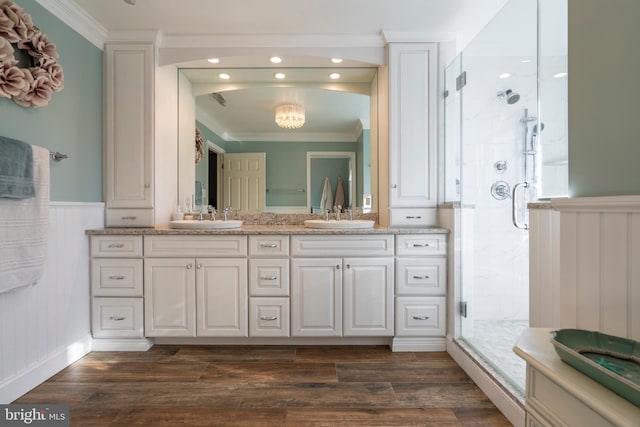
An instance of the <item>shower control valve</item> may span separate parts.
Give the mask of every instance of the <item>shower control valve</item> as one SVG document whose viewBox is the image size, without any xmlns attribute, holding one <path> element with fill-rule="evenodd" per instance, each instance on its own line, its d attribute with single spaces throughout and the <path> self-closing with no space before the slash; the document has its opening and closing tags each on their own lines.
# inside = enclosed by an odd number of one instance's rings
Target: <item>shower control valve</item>
<svg viewBox="0 0 640 427">
<path fill-rule="evenodd" d="M 501 160 L 494 163 L 494 168 L 496 172 L 497 173 L 501 174 L 504 173 L 507 169 L 507 161 L 505 160 Z"/>
<path fill-rule="evenodd" d="M 510 187 L 508 183 L 504 181 L 496 181 L 491 187 L 491 194 L 495 199 L 500 200 L 504 200 L 511 197 L 511 191 Z"/>
</svg>

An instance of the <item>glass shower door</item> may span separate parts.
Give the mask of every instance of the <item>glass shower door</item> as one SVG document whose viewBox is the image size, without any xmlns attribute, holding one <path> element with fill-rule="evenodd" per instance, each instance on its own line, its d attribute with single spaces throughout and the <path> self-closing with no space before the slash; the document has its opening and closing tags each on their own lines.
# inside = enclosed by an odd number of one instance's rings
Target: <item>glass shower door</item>
<svg viewBox="0 0 640 427">
<path fill-rule="evenodd" d="M 456 91 L 461 100 L 460 167 L 461 237 L 462 241 L 461 271 L 462 303 L 459 336 L 495 369 L 519 389 L 524 389 L 524 363 L 511 351 L 519 335 L 528 325 L 528 239 L 526 202 L 536 200 L 539 171 L 535 169 L 537 160 L 532 146 L 532 138 L 536 132 L 538 104 L 537 65 L 537 0 L 512 0 L 464 50 L 459 60 L 462 77 L 458 78 Z"/>
</svg>

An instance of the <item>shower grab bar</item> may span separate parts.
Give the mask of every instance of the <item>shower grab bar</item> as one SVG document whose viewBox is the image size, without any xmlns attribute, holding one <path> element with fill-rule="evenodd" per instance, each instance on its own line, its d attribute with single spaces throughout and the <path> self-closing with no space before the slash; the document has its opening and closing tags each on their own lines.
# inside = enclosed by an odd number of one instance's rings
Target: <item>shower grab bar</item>
<svg viewBox="0 0 640 427">
<path fill-rule="evenodd" d="M 517 193 L 520 188 L 525 188 L 523 189 L 529 188 L 529 183 L 525 181 L 525 182 L 518 183 L 513 187 L 512 198 L 512 219 L 513 225 L 517 228 L 527 230 L 529 229 L 529 225 L 525 223 L 520 223 L 518 218 L 517 211 Z"/>
</svg>

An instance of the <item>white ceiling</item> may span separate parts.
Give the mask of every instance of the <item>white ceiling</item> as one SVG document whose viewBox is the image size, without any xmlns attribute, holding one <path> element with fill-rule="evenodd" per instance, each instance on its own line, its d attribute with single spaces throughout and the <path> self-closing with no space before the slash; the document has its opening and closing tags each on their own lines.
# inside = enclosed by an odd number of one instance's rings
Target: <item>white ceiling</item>
<svg viewBox="0 0 640 427">
<path fill-rule="evenodd" d="M 154 31 L 160 34 L 160 64 L 177 63 L 180 67 L 237 67 L 258 62 L 261 67 L 281 68 L 286 74 L 290 67 L 335 67 L 327 61 L 336 52 L 346 58 L 341 67 L 376 66 L 384 61 L 384 41 L 381 32 L 426 37 L 438 41 L 465 41 L 469 33 L 479 30 L 508 0 L 206 0 L 135 0 L 132 6 L 123 0 L 66 0 L 78 6 L 109 33 L 140 31 Z M 322 82 L 285 83 L 286 87 L 273 84 L 245 84 L 241 90 L 232 91 L 230 86 L 216 88 L 217 74 L 206 76 L 190 73 L 189 77 L 199 91 L 208 84 L 213 91 L 223 92 L 228 107 L 221 107 L 208 94 L 197 98 L 198 116 L 218 134 L 229 139 L 290 140 L 341 140 L 346 135 L 357 131 L 361 119 L 369 114 L 368 96 L 347 94 L 360 91 L 351 86 L 345 92 L 338 90 L 319 90 Z M 275 105 L 285 100 L 287 96 L 302 100 L 307 112 L 307 121 L 301 130 L 283 132 L 275 124 L 273 118 Z M 267 63 L 267 56 L 274 52 L 285 56 L 281 67 Z M 238 84 L 239 70 L 230 69 L 231 78 L 227 85 Z M 214 55 L 220 57 L 220 65 L 214 66 L 203 60 Z M 357 81 L 365 85 L 370 84 L 372 75 L 366 74 Z M 329 70 L 322 69 L 323 80 Z M 367 118 L 361 121 L 367 129 Z M 269 74 L 271 79 L 275 68 Z"/>
</svg>

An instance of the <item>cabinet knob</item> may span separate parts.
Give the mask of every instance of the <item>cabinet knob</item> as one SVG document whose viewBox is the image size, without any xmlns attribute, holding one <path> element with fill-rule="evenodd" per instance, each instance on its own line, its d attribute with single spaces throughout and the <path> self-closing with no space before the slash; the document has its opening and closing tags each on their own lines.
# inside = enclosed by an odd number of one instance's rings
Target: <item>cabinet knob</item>
<svg viewBox="0 0 640 427">
<path fill-rule="evenodd" d="M 351 267 L 350 263 L 349 265 L 348 263 L 346 266 L 347 269 L 350 269 Z"/>
<path fill-rule="evenodd" d="M 145 184 L 144 187 L 145 189 L 149 189 L 150 187 L 150 185 L 149 184 Z"/>
<path fill-rule="evenodd" d="M 430 318 L 427 316 L 413 316 L 413 319 L 416 320 L 427 320 Z"/>
<path fill-rule="evenodd" d="M 335 270 L 340 270 L 340 266 L 338 263 L 335 268 L 337 269 Z"/>
<path fill-rule="evenodd" d="M 109 317 L 110 320 L 119 321 L 125 320 L 125 317 L 123 316 L 113 316 L 113 315 Z"/>
<path fill-rule="evenodd" d="M 394 189 L 397 188 L 397 184 L 392 184 L 391 187 L 392 188 Z"/>
<path fill-rule="evenodd" d="M 192 264 L 187 264 L 186 267 L 186 269 L 191 269 L 192 268 Z"/>
<path fill-rule="evenodd" d="M 264 321 L 274 321 L 278 319 L 278 317 L 276 316 L 261 316 L 260 319 Z"/>
<path fill-rule="evenodd" d="M 197 264 L 196 268 L 199 269 L 203 268 L 202 267 L 202 264 Z"/>
</svg>

